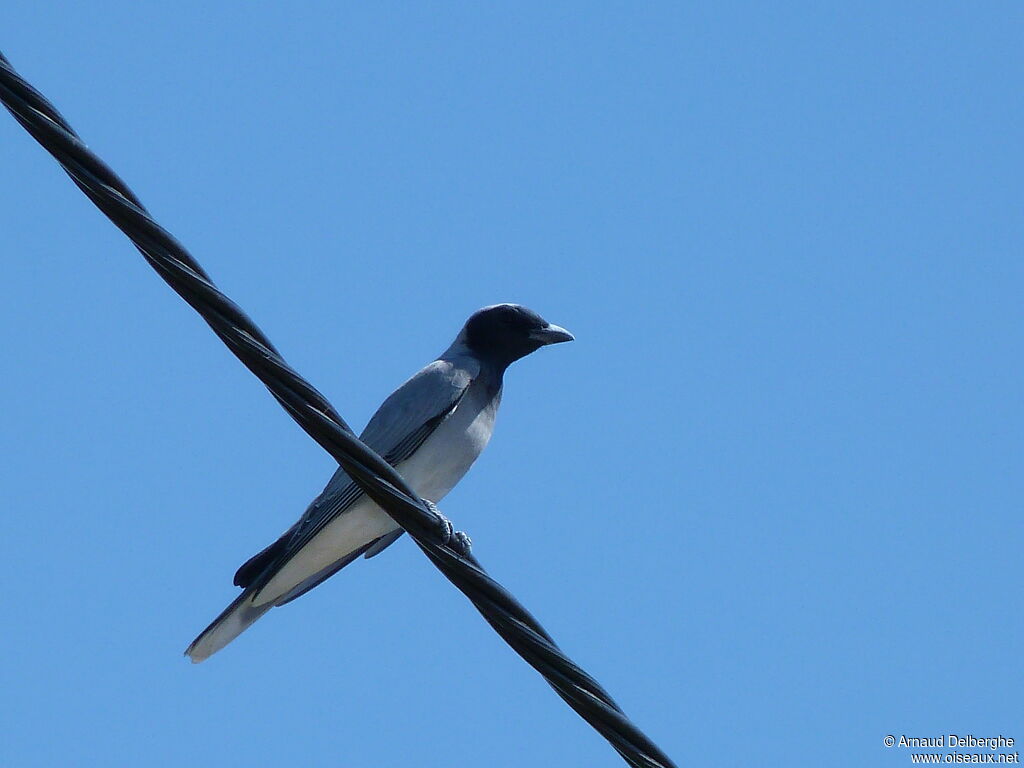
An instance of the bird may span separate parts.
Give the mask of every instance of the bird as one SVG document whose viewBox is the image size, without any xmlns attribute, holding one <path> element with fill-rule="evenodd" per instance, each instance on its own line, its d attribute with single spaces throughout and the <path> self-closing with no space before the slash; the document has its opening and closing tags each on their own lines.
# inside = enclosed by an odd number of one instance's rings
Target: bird
<svg viewBox="0 0 1024 768">
<path fill-rule="evenodd" d="M 398 470 L 414 491 L 431 506 L 441 500 L 462 478 L 490 440 L 502 394 L 504 374 L 509 365 L 544 346 L 575 340 L 573 334 L 520 304 L 503 303 L 485 307 L 471 314 L 450 346 L 440 356 L 411 377 L 382 403 L 359 438 Z M 245 562 L 236 572 L 233 583 L 244 590 L 184 651 L 193 663 L 200 663 L 227 645 L 273 607 L 283 606 L 303 595 L 360 557 L 374 557 L 401 537 L 404 531 L 339 468 L 297 522 L 274 542 Z"/>
</svg>

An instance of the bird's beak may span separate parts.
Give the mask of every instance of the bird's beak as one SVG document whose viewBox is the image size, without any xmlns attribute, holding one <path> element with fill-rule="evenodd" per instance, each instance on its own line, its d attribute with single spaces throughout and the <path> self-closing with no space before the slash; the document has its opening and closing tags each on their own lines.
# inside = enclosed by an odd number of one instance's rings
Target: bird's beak
<svg viewBox="0 0 1024 768">
<path fill-rule="evenodd" d="M 573 341 L 574 337 L 569 331 L 559 326 L 552 324 L 548 325 L 530 332 L 530 338 L 544 345 L 554 344 L 564 342 Z"/>
</svg>

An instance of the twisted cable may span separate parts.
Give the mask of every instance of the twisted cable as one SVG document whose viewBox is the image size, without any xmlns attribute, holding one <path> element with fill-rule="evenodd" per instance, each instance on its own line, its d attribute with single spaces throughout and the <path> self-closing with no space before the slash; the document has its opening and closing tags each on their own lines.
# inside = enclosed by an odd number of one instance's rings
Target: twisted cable
<svg viewBox="0 0 1024 768">
<path fill-rule="evenodd" d="M 52 104 L 17 73 L 0 52 L 0 100 L 27 132 L 56 159 L 75 184 L 132 242 L 159 276 L 203 318 L 230 351 L 259 379 L 304 431 L 329 453 L 370 498 L 407 531 L 433 564 L 463 593 L 498 634 L 551 685 L 558 695 L 613 746 L 629 765 L 639 768 L 675 768 L 670 759 L 626 717 L 606 691 L 588 674 L 565 655 L 527 609 L 486 572 L 459 537 L 450 536 L 450 528 L 412 490 L 397 471 L 361 441 L 322 394 L 286 363 L 281 354 L 242 309 L 222 293 L 186 249 L 154 220 L 133 192 L 98 156 L 91 152 Z"/>
</svg>

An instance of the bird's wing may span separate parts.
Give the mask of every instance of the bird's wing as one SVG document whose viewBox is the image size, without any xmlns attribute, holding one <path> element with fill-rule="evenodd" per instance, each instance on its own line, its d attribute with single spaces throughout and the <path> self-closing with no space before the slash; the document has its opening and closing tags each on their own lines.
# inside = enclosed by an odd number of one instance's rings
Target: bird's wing
<svg viewBox="0 0 1024 768">
<path fill-rule="evenodd" d="M 444 420 L 455 410 L 472 381 L 479 374 L 479 365 L 470 359 L 461 358 L 456 361 L 438 360 L 425 367 L 389 396 L 371 419 L 359 438 L 395 467 L 413 454 Z M 274 543 L 245 563 L 235 575 L 235 585 L 259 588 L 326 526 L 353 505 L 364 493 L 340 467 L 320 495 L 312 502 L 298 522 Z"/>
</svg>

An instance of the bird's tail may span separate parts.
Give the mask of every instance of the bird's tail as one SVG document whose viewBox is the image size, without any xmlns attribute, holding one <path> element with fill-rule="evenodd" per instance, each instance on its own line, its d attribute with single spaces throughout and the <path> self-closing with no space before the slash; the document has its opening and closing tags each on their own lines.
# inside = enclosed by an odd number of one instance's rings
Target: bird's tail
<svg viewBox="0 0 1024 768">
<path fill-rule="evenodd" d="M 252 600 L 255 590 L 246 589 L 190 644 L 185 653 L 193 663 L 200 663 L 227 645 L 275 605 L 271 602 L 253 606 Z"/>
</svg>

